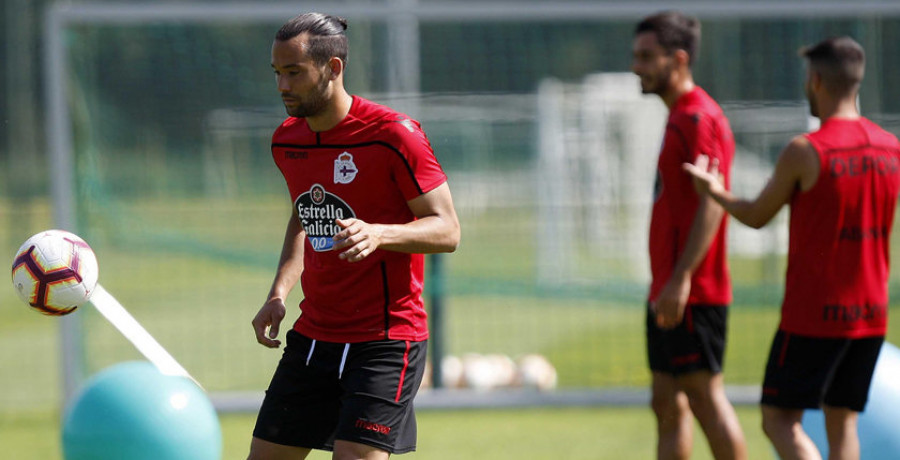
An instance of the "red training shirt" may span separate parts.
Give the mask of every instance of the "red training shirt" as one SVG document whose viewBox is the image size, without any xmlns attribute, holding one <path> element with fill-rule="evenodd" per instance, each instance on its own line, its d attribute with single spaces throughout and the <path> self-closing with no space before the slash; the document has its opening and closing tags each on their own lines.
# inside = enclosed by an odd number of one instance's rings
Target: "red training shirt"
<svg viewBox="0 0 900 460">
<path fill-rule="evenodd" d="M 369 223 L 402 224 L 416 220 L 406 202 L 432 190 L 447 180 L 419 123 L 402 114 L 354 95 L 350 112 L 336 127 L 324 132 L 312 132 L 304 118 L 288 118 L 274 133 L 272 143 L 273 158 L 286 180 L 290 194 L 307 235 L 304 250 L 304 264 L 301 280 L 304 298 L 300 305 L 302 313 L 294 325 L 295 330 L 316 340 L 348 343 L 387 339 L 421 341 L 428 337 L 427 318 L 422 297 L 424 277 L 424 255 L 377 250 L 361 261 L 353 263 L 338 259 L 338 252 L 332 250 L 332 236 L 340 231 L 334 220 L 354 217 Z"/>
<path fill-rule="evenodd" d="M 889 240 L 900 183 L 900 146 L 896 138 L 865 118 L 853 119 L 829 118 L 817 132 L 805 135 L 819 156 L 819 174 L 816 184 L 808 191 L 795 193 L 791 200 L 789 251 L 785 290 L 780 327 L 783 331 L 806 336 L 856 338 L 885 335 L 887 322 L 889 255 Z"/>
<path fill-rule="evenodd" d="M 649 246 L 652 279 L 648 300 L 654 301 L 672 274 L 674 268 L 685 247 L 699 203 L 699 197 L 694 188 L 691 176 L 682 171 L 682 163 L 695 161 L 698 155 L 703 154 L 718 160 L 720 173 L 724 176 L 724 186 L 730 189 L 730 176 L 735 147 L 733 135 L 727 119 L 718 105 L 703 89 L 698 86 L 679 98 L 671 109 L 658 162 L 650 227 Z M 732 299 L 731 283 L 726 257 L 726 234 L 727 220 L 724 216 L 717 232 L 703 260 L 693 273 L 688 304 L 728 305 Z"/>
</svg>

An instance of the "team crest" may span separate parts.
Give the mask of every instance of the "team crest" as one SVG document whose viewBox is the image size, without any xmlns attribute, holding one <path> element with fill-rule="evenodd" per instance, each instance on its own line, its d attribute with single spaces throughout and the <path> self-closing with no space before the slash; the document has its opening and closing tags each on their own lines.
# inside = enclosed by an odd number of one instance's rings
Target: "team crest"
<svg viewBox="0 0 900 460">
<path fill-rule="evenodd" d="M 357 168 L 353 161 L 353 156 L 348 152 L 344 152 L 338 156 L 334 164 L 334 183 L 339 184 L 348 184 L 354 180 L 358 172 Z"/>
</svg>

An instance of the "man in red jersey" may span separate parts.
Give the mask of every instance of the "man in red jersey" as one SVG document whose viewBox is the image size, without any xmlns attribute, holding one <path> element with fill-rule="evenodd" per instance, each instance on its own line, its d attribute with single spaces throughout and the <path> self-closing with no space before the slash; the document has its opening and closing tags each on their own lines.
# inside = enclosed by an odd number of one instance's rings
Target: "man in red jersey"
<svg viewBox="0 0 900 460">
<path fill-rule="evenodd" d="M 724 211 L 710 198 L 697 196 L 690 179 L 681 172 L 681 163 L 691 162 L 700 155 L 713 156 L 721 163 L 727 182 L 734 151 L 734 140 L 729 124 L 716 102 L 693 81 L 691 69 L 700 40 L 700 22 L 679 12 L 664 12 L 646 18 L 637 25 L 633 42 L 633 72 L 639 76 L 643 93 L 658 94 L 670 111 L 658 163 L 650 230 L 649 244 L 652 278 L 648 301 L 646 328 L 649 366 L 652 372 L 652 407 L 657 419 L 657 456 L 661 459 L 688 459 L 692 449 L 693 418 L 698 419 L 716 459 L 746 459 L 745 440 L 734 409 L 725 395 L 722 370 L 726 337 L 728 305 L 731 301 L 731 285 L 726 260 L 726 223 Z"/>
<path fill-rule="evenodd" d="M 302 313 L 286 336 L 287 345 L 265 396 L 253 434 L 249 459 L 258 460 L 303 459 L 313 449 L 333 450 L 336 459 L 387 459 L 391 454 L 415 451 L 416 429 L 413 400 L 423 375 L 428 333 L 423 298 L 424 253 L 453 252 L 460 239 L 459 224 L 445 176 L 419 123 L 400 113 L 346 92 L 343 82 L 348 50 L 345 19 L 309 12 L 291 19 L 278 30 L 272 48 L 272 68 L 289 118 L 273 133 L 272 156 L 285 178 L 294 206 L 287 225 L 280 261 L 268 298 L 252 322 L 257 341 L 268 348 L 279 348 L 278 332 L 286 311 L 284 300 L 299 279 L 303 290 Z"/>
<path fill-rule="evenodd" d="M 819 131 L 795 137 L 782 151 L 770 180 L 754 201 L 736 198 L 719 183 L 716 161 L 701 157 L 683 168 L 693 176 L 698 191 L 713 197 L 735 218 L 757 229 L 770 221 L 785 203 L 791 206 L 788 264 L 780 325 L 773 341 L 767 365 L 762 398 L 763 429 L 782 459 L 822 459 L 820 454 L 801 426 L 804 409 L 823 408 L 831 459 L 859 459 L 858 414 L 864 409 L 875 365 L 886 331 L 888 298 L 889 242 L 897 196 L 900 191 L 900 144 L 895 137 L 860 115 L 856 103 L 865 64 L 864 50 L 849 37 L 831 38 L 801 52 L 807 60 L 806 91 L 812 114 L 822 121 Z"/>
</svg>

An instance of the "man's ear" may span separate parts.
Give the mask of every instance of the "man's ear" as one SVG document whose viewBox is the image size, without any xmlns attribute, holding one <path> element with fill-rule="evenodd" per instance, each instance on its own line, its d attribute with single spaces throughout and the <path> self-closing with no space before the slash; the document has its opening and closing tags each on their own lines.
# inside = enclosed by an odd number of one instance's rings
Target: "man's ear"
<svg viewBox="0 0 900 460">
<path fill-rule="evenodd" d="M 344 61 L 337 57 L 331 57 L 327 64 L 329 68 L 330 72 L 329 76 L 331 80 L 334 80 L 341 76 L 343 72 L 345 65 Z"/>
<path fill-rule="evenodd" d="M 679 66 L 690 67 L 690 57 L 686 50 L 680 49 L 676 49 L 673 54 L 676 62 Z"/>
<path fill-rule="evenodd" d="M 813 89 L 817 90 L 820 89 L 824 82 L 824 81 L 820 72 L 814 69 L 810 69 L 810 83 Z"/>
</svg>

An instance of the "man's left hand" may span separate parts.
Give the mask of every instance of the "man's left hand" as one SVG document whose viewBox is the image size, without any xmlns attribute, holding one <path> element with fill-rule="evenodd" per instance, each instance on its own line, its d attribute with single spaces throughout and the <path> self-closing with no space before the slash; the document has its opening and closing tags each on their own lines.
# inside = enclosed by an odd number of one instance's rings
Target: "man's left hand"
<svg viewBox="0 0 900 460">
<path fill-rule="evenodd" d="M 351 262 L 356 262 L 361 261 L 377 249 L 381 243 L 381 238 L 382 226 L 375 224 L 370 224 L 358 219 L 352 218 L 347 219 L 336 219 L 335 223 L 343 229 L 332 238 L 335 242 L 332 250 L 339 251 L 344 251 L 339 254 L 339 258 Z"/>
</svg>

